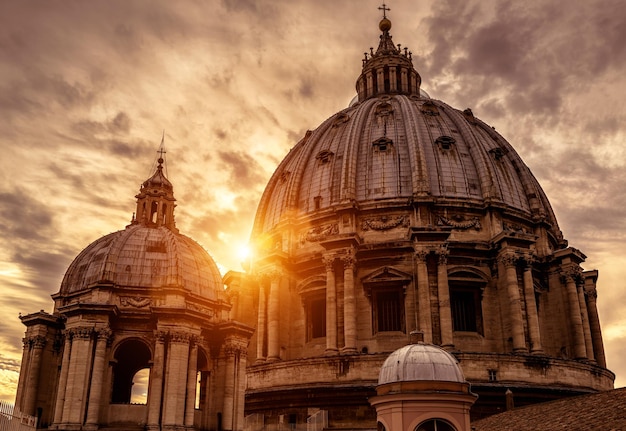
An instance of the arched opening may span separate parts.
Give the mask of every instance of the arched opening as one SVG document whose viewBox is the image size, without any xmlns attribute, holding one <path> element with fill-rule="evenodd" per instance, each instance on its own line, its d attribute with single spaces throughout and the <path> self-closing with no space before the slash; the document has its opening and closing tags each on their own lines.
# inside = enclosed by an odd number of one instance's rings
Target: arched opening
<svg viewBox="0 0 626 431">
<path fill-rule="evenodd" d="M 113 384 L 111 402 L 116 403 L 127 404 L 136 402 L 140 403 L 144 403 L 147 398 L 147 385 L 149 378 L 149 366 L 151 358 L 151 352 L 146 344 L 138 340 L 129 340 L 124 342 L 116 349 L 114 357 L 115 361 L 113 367 Z M 136 383 L 137 389 L 132 388 Z M 144 391 L 146 396 L 143 398 Z"/>
<path fill-rule="evenodd" d="M 158 204 L 157 202 L 153 202 L 151 203 L 150 218 L 150 222 L 155 223 L 157 222 L 158 208 Z"/>
<path fill-rule="evenodd" d="M 441 419 L 430 419 L 421 423 L 416 429 L 416 431 L 456 431 L 456 428 L 447 422 Z"/>
<path fill-rule="evenodd" d="M 195 405 L 195 409 L 200 410 L 206 410 L 208 401 L 207 393 L 209 377 L 208 365 L 208 361 L 206 356 L 202 350 L 198 350 L 197 367 L 197 371 Z"/>
<path fill-rule="evenodd" d="M 130 404 L 146 404 L 147 402 L 149 379 L 150 373 L 150 369 L 146 367 L 136 372 L 132 379 L 131 387 L 131 391 Z"/>
</svg>

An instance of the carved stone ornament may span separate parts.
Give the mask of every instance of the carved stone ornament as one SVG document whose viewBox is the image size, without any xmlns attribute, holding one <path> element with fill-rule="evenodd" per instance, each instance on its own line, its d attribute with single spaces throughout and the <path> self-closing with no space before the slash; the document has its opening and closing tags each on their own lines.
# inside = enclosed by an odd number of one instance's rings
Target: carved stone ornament
<svg viewBox="0 0 626 431">
<path fill-rule="evenodd" d="M 509 267 L 514 266 L 516 265 L 520 257 L 520 256 L 513 252 L 508 252 L 508 251 L 501 254 L 497 257 L 498 262 L 502 263 L 505 267 Z"/>
<path fill-rule="evenodd" d="M 32 347 L 33 348 L 41 348 L 45 347 L 47 340 L 44 336 L 38 335 L 22 339 L 24 348 Z"/>
<path fill-rule="evenodd" d="M 338 228 L 338 224 L 334 223 L 326 226 L 320 226 L 312 229 L 308 231 L 305 235 L 305 240 L 309 242 L 315 242 L 323 240 L 329 236 L 338 234 L 339 229 Z"/>
<path fill-rule="evenodd" d="M 72 338 L 76 339 L 80 338 L 81 339 L 87 339 L 91 338 L 91 337 L 94 332 L 94 328 L 92 327 L 76 327 L 78 328 L 73 328 L 69 331 Z"/>
<path fill-rule="evenodd" d="M 338 114 L 333 121 L 332 127 L 339 127 L 339 126 L 344 124 L 347 123 L 350 118 L 347 114 L 343 113 Z"/>
<path fill-rule="evenodd" d="M 188 344 L 191 340 L 191 334 L 179 331 L 172 331 L 169 333 L 170 337 L 170 341 L 174 343 Z"/>
<path fill-rule="evenodd" d="M 438 116 L 439 112 L 435 104 L 431 101 L 427 101 L 422 105 L 421 110 L 424 115 L 433 116 Z"/>
<path fill-rule="evenodd" d="M 562 269 L 561 276 L 564 283 L 573 282 L 579 285 L 582 281 L 582 268 L 577 265 L 573 265 Z"/>
<path fill-rule="evenodd" d="M 506 231 L 514 232 L 529 233 L 528 229 L 527 229 L 523 226 L 519 224 L 507 222 L 503 222 L 503 230 Z"/>
<path fill-rule="evenodd" d="M 206 316 L 210 318 L 212 318 L 213 317 L 215 313 L 213 309 L 199 305 L 194 303 L 188 302 L 186 305 L 188 309 L 202 313 Z"/>
<path fill-rule="evenodd" d="M 482 228 L 479 217 L 474 217 L 470 219 L 466 219 L 460 215 L 454 215 L 449 218 L 444 216 L 438 216 L 437 225 L 442 226 L 447 226 L 452 227 L 456 229 L 466 230 L 472 228 L 479 230 Z"/>
<path fill-rule="evenodd" d="M 398 226 L 407 227 L 409 226 L 409 218 L 404 215 L 395 217 L 385 216 L 380 217 L 363 219 L 362 224 L 362 229 L 366 231 L 371 229 L 374 230 L 380 230 L 380 231 L 392 229 L 398 227 Z"/>
<path fill-rule="evenodd" d="M 137 296 L 135 297 L 121 297 L 120 299 L 121 305 L 126 307 L 143 308 L 151 305 L 151 299 Z"/>
</svg>

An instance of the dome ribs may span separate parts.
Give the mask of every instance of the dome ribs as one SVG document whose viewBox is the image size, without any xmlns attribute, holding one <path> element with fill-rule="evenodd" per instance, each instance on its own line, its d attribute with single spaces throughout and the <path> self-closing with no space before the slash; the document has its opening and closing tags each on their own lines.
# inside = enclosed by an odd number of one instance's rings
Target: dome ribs
<svg viewBox="0 0 626 431">
<path fill-rule="evenodd" d="M 423 197 L 431 194 L 431 188 L 427 165 L 425 159 L 424 150 L 423 146 L 419 145 L 421 141 L 418 130 L 426 131 L 427 127 L 421 115 L 410 115 L 405 117 L 404 132 L 409 155 L 409 163 L 411 175 L 411 190 L 413 198 Z M 398 98 L 397 100 L 401 107 L 402 112 L 409 111 L 414 107 L 414 103 L 405 98 Z"/>
<path fill-rule="evenodd" d="M 342 204 L 354 201 L 358 201 L 358 174 L 357 170 L 358 162 L 358 158 L 353 155 L 358 153 L 357 148 L 359 147 L 365 127 L 369 110 L 373 106 L 375 102 L 370 100 L 365 102 L 360 105 L 361 107 L 354 110 L 348 133 L 344 145 L 344 154 L 342 163 L 343 169 L 343 174 L 341 178 L 341 190 L 342 196 L 341 200 Z"/>
</svg>

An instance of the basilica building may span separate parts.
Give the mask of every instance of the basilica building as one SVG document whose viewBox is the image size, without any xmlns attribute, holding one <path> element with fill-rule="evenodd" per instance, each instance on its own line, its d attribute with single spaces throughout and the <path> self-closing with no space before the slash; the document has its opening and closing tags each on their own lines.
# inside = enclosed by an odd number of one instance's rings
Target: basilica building
<svg viewBox="0 0 626 431">
<path fill-rule="evenodd" d="M 613 389 L 614 374 L 607 368 L 596 303 L 597 271 L 583 271 L 584 254 L 566 242 L 545 193 L 511 144 L 469 109 L 459 110 L 424 93 L 410 50 L 392 42 L 391 22 L 386 16 L 379 22 L 379 45 L 364 56 L 353 102 L 301 138 L 275 170 L 259 203 L 251 237 L 254 253 L 244 272 L 229 271 L 223 278 L 207 251 L 175 228 L 173 187 L 164 174 L 161 158 L 153 176 L 140 185 L 135 216 L 127 227 L 90 243 L 71 264 L 54 299 L 53 313 L 38 312 L 22 316 L 26 331 L 16 407 L 39 418 L 40 426 L 58 430 L 120 429 L 177 430 L 389 429 L 463 431 L 475 420 L 515 407 Z M 143 403 L 131 403 L 133 385 L 141 372 L 148 383 L 147 397 Z"/>
</svg>

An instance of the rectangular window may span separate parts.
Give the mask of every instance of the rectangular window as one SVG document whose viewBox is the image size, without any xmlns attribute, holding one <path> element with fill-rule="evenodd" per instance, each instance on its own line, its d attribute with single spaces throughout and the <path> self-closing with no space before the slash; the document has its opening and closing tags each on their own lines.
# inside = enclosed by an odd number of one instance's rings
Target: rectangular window
<svg viewBox="0 0 626 431">
<path fill-rule="evenodd" d="M 326 303 L 325 298 L 316 298 L 308 300 L 307 319 L 307 341 L 311 341 L 312 339 L 324 337 L 326 336 Z"/>
<path fill-rule="evenodd" d="M 482 314 L 480 306 L 480 292 L 475 289 L 450 289 L 450 298 L 453 323 L 453 331 L 478 332 L 482 334 Z"/>
<path fill-rule="evenodd" d="M 400 331 L 404 332 L 404 308 L 402 291 L 397 288 L 392 290 L 382 290 L 373 292 L 373 319 L 374 333 L 381 332 L 396 331 Z"/>
</svg>

